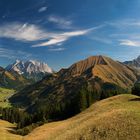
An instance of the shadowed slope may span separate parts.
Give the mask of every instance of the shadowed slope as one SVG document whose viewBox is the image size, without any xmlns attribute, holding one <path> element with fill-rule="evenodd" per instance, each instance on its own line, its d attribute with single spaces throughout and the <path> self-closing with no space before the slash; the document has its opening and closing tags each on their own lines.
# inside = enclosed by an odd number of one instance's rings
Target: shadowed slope
<svg viewBox="0 0 140 140">
<path fill-rule="evenodd" d="M 120 95 L 112 97 L 95 103 L 90 107 L 83 112 L 69 119 L 62 121 L 55 122 L 46 124 L 37 128 L 34 130 L 28 135 L 24 137 L 18 136 L 14 134 L 10 133 L 10 131 L 13 131 L 14 125 L 5 121 L 0 120 L 0 139 L 3 140 L 58 140 L 119 140 L 139 140 L 140 138 L 140 104 L 140 98 L 136 96 L 132 95 L 124 94 L 125 95 Z"/>
<path fill-rule="evenodd" d="M 94 104 L 89 108 L 85 111 L 74 117 L 64 121 L 61 121 L 47 124 L 40 127 L 34 130 L 32 133 L 25 137 L 25 140 L 82 140 L 107 140 L 128 139 L 132 139 L 139 140 L 140 138 L 140 107 L 140 103 L 139 101 L 135 101 L 134 99 L 139 97 L 132 95 L 121 95 L 113 97 L 98 102 Z"/>
</svg>

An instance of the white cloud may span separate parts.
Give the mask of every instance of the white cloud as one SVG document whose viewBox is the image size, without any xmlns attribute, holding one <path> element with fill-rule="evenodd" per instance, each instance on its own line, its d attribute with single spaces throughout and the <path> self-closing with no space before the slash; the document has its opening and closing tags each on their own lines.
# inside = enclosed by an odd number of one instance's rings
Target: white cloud
<svg viewBox="0 0 140 140">
<path fill-rule="evenodd" d="M 91 31 L 93 30 L 97 30 L 97 29 L 102 27 L 103 26 L 98 26 L 93 28 L 82 30 L 78 30 L 66 32 L 49 32 L 42 28 L 36 25 L 27 23 L 12 23 L 10 24 L 1 25 L 0 28 L 0 38 L 10 38 L 16 40 L 18 40 L 24 42 L 32 42 L 32 43 L 36 41 L 41 41 L 46 40 L 43 42 L 38 44 L 34 44 L 33 47 L 47 46 L 54 45 L 60 45 L 69 39 L 73 37 L 79 36 L 87 34 Z"/>
<path fill-rule="evenodd" d="M 33 45 L 33 47 L 49 46 L 52 45 L 58 45 L 66 41 L 70 38 L 72 37 L 84 35 L 88 33 L 92 30 L 94 29 L 92 28 L 90 29 L 82 30 L 70 32 L 61 33 L 59 34 L 60 33 L 52 35 L 51 39 L 50 40 L 39 44 Z"/>
<path fill-rule="evenodd" d="M 46 11 L 48 7 L 46 6 L 42 7 L 37 11 L 41 13 L 42 12 Z"/>
<path fill-rule="evenodd" d="M 49 49 L 49 51 L 54 51 L 55 52 L 60 51 L 64 51 L 66 49 L 64 48 L 52 48 L 54 49 Z"/>
<path fill-rule="evenodd" d="M 132 27 L 139 27 L 140 25 L 140 20 L 136 19 L 125 19 L 121 20 L 118 20 L 106 22 L 105 24 L 108 25 L 119 28 L 123 28 Z"/>
<path fill-rule="evenodd" d="M 37 26 L 32 24 L 30 25 L 26 23 L 23 24 L 19 23 L 10 23 L 12 24 L 8 24 L 0 26 L 0 37 L 11 38 L 16 39 L 14 40 L 29 41 L 34 41 L 38 40 L 45 39 L 47 35 L 46 34 L 44 31 Z"/>
<path fill-rule="evenodd" d="M 120 40 L 120 45 L 126 46 L 139 47 L 140 47 L 140 41 L 136 41 L 128 40 Z"/>
<path fill-rule="evenodd" d="M 65 18 L 63 18 L 59 16 L 56 16 L 52 15 L 54 16 L 49 16 L 48 21 L 52 23 L 55 23 L 59 28 L 66 29 L 72 28 L 72 22 L 73 24 L 72 20 L 69 20 Z"/>
<path fill-rule="evenodd" d="M 45 42 L 38 44 L 32 46 L 34 47 L 38 47 L 45 46 L 56 45 L 67 40 L 69 38 L 62 36 L 64 37 L 58 36 L 55 37 L 46 42 Z"/>
</svg>

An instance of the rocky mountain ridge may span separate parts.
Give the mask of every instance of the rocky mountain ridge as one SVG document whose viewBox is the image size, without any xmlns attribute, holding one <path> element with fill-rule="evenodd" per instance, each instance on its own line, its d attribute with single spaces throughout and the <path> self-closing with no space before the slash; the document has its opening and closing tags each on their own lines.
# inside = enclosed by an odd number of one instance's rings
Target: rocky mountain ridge
<svg viewBox="0 0 140 140">
<path fill-rule="evenodd" d="M 12 97 L 11 100 L 14 104 L 20 104 L 21 106 L 26 108 L 27 110 L 34 111 L 41 107 L 53 105 L 54 106 L 63 102 L 70 104 L 69 102 L 74 102 L 77 97 L 85 87 L 87 91 L 93 92 L 93 96 L 95 97 L 95 100 L 99 100 L 105 95 L 102 95 L 104 92 L 106 97 L 111 96 L 110 93 L 113 95 L 117 93 L 120 94 L 118 93 L 126 92 L 131 89 L 131 88 L 137 80 L 138 75 L 137 74 L 133 69 L 126 65 L 110 58 L 105 56 L 92 56 L 86 59 L 75 63 L 67 69 L 63 69 L 56 73 L 49 75 L 48 75 L 40 81 L 34 84 L 27 87 Z M 77 104 L 77 100 L 76 103 L 72 103 L 72 105 Z M 113 92 L 115 91 L 116 93 Z"/>
<path fill-rule="evenodd" d="M 45 63 L 34 60 L 20 61 L 22 60 L 17 60 L 12 64 L 8 65 L 6 68 L 7 71 L 19 73 L 17 74 L 22 75 L 28 79 L 32 79 L 36 81 L 41 80 L 45 75 L 53 73 L 53 70 Z"/>
</svg>

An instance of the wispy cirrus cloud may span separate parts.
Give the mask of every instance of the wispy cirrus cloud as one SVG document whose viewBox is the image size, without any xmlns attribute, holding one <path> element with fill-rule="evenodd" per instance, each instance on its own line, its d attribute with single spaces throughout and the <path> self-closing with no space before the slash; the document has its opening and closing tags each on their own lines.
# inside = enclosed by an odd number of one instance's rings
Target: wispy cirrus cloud
<svg viewBox="0 0 140 140">
<path fill-rule="evenodd" d="M 26 59 L 32 57 L 32 54 L 22 51 L 18 50 L 14 51 L 14 50 L 7 49 L 3 47 L 0 46 L 0 58 L 5 58 L 12 59 L 16 59 L 20 57 L 23 59 Z"/>
<path fill-rule="evenodd" d="M 120 40 L 120 45 L 126 46 L 139 47 L 140 47 L 140 41 L 128 40 Z"/>
<path fill-rule="evenodd" d="M 39 13 L 44 12 L 49 8 L 46 6 L 39 8 L 38 11 Z"/>
<path fill-rule="evenodd" d="M 110 29 L 111 34 L 108 35 L 110 39 L 111 38 L 114 42 L 114 43 L 118 43 L 116 44 L 121 46 L 136 47 L 140 47 L 140 32 L 139 34 L 140 28 L 140 19 L 136 19 L 128 18 L 126 19 L 122 19 L 111 21 L 105 22 L 106 27 L 109 29 Z"/>
<path fill-rule="evenodd" d="M 60 17 L 61 16 L 52 15 L 48 17 L 48 21 L 54 24 L 58 27 L 62 29 L 69 29 L 73 28 L 72 23 L 73 25 L 73 21 L 66 18 Z"/>
<path fill-rule="evenodd" d="M 49 50 L 49 51 L 56 52 L 64 51 L 66 49 L 64 48 L 52 48 L 50 49 Z"/>
<path fill-rule="evenodd" d="M 46 32 L 45 32 L 37 26 L 32 24 L 31 25 L 27 23 L 21 24 L 23 23 L 8 23 L 10 24 L 1 25 L 0 28 L 0 37 L 3 38 L 1 37 L 6 38 L 11 38 L 16 40 L 25 41 L 34 41 L 38 40 L 45 39 L 47 35 Z"/>
<path fill-rule="evenodd" d="M 121 20 L 117 20 L 106 22 L 104 23 L 107 25 L 119 28 L 122 28 L 133 27 L 131 26 L 135 27 L 133 26 L 138 27 L 140 26 L 140 20 L 138 19 L 119 19 Z"/>
<path fill-rule="evenodd" d="M 63 43 L 69 39 L 73 37 L 85 35 L 94 30 L 98 30 L 97 29 L 102 27 L 100 26 L 94 27 L 92 28 L 79 30 L 60 32 L 51 32 L 44 29 L 39 26 L 33 24 L 25 23 L 8 23 L 10 24 L 1 25 L 0 28 L 0 38 L 9 38 L 20 41 L 25 42 L 29 42 L 33 43 L 37 41 L 42 41 L 42 43 L 35 44 L 31 47 L 38 47 L 45 46 L 58 45 Z M 48 41 L 45 41 L 46 40 Z"/>
<path fill-rule="evenodd" d="M 47 41 L 39 44 L 33 45 L 33 47 L 40 47 L 54 45 L 59 45 L 61 42 L 61 44 L 69 39 L 73 37 L 79 36 L 87 34 L 91 31 L 95 29 L 96 28 L 89 28 L 91 29 L 81 30 L 71 32 L 67 32 L 55 34 L 52 34 L 51 38 Z"/>
</svg>

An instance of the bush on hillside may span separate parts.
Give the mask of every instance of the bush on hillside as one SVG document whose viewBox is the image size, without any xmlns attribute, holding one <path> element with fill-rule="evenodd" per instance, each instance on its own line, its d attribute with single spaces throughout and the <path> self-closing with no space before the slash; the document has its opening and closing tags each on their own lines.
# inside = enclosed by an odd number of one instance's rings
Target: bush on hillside
<svg viewBox="0 0 140 140">
<path fill-rule="evenodd" d="M 132 94 L 135 95 L 140 96 L 140 83 L 136 83 L 132 89 Z"/>
</svg>

